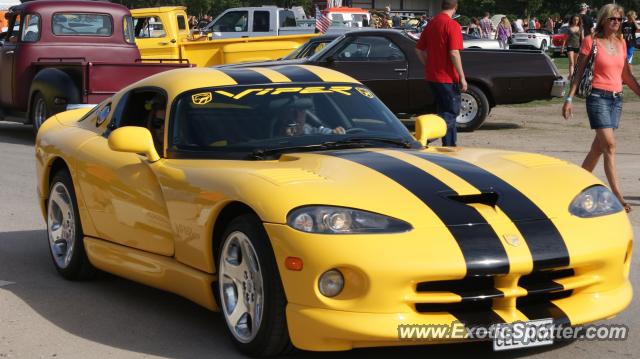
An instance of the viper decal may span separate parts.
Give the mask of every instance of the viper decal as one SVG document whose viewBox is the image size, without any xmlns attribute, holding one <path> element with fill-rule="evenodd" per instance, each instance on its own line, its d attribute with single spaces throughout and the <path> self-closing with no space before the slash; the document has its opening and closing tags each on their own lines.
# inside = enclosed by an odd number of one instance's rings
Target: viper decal
<svg viewBox="0 0 640 359">
<path fill-rule="evenodd" d="M 569 265 L 569 257 L 568 250 L 560 233 L 553 223 L 542 211 L 537 205 L 518 190 L 497 176 L 471 163 L 447 156 L 430 154 L 419 152 L 410 152 L 411 154 L 434 163 L 457 175 L 481 191 L 488 191 L 495 192 L 499 195 L 497 205 L 514 223 L 526 241 L 533 259 L 533 271 L 561 267 Z"/>
<path fill-rule="evenodd" d="M 467 269 L 466 276 L 505 274 L 509 272 L 509 261 L 505 250 L 497 234 L 476 209 L 467 205 L 449 199 L 442 194 L 457 194 L 454 190 L 438 179 L 409 163 L 381 153 L 360 151 L 358 152 L 332 152 L 331 155 L 355 162 L 377 171 L 393 180 L 408 190 L 432 210 L 442 221 L 447 227 L 457 242 L 464 257 Z"/>
</svg>

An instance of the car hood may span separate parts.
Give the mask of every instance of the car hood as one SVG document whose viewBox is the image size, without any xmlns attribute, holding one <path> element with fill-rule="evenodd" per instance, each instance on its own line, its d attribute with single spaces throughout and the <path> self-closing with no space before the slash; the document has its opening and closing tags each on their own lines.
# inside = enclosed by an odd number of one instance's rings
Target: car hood
<svg viewBox="0 0 640 359">
<path fill-rule="evenodd" d="M 436 225 L 459 226 L 481 222 L 483 217 L 491 216 L 508 222 L 529 221 L 567 216 L 570 203 L 584 188 L 602 183 L 589 173 L 574 165 L 561 160 L 537 154 L 477 149 L 463 149 L 432 148 L 423 150 L 365 149 L 286 154 L 273 161 L 211 161 L 217 163 L 205 166 L 199 160 L 169 160 L 184 170 L 190 184 L 199 183 L 208 188 L 198 188 L 197 193 L 209 192 L 225 188 L 227 192 L 216 196 L 248 203 L 266 222 L 285 223 L 288 212 L 297 207 L 316 204 L 339 206 L 367 210 L 407 221 L 415 227 L 424 227 Z"/>
</svg>

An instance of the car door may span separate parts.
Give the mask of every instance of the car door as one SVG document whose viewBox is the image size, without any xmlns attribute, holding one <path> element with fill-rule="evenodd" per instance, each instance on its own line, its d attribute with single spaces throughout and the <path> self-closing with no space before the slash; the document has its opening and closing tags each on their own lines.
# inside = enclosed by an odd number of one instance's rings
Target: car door
<svg viewBox="0 0 640 359">
<path fill-rule="evenodd" d="M 17 41 L 19 37 L 20 15 L 17 15 L 10 19 L 8 31 L 2 44 L 0 52 L 0 103 L 5 106 L 13 106 L 14 81 L 14 65 L 17 47 Z"/>
<path fill-rule="evenodd" d="M 177 39 L 173 38 L 170 30 L 166 27 L 172 24 L 165 24 L 159 16 L 143 16 L 134 18 L 134 25 L 136 42 L 141 50 L 141 55 L 147 58 L 162 59 L 179 59 L 179 52 L 177 43 Z"/>
<path fill-rule="evenodd" d="M 408 63 L 406 54 L 389 38 L 385 36 L 348 36 L 342 45 L 332 52 L 327 54 L 321 61 L 320 65 L 331 68 L 349 75 L 360 81 L 368 87 L 394 112 L 406 112 L 408 105 L 408 85 L 407 81 Z"/>
<path fill-rule="evenodd" d="M 170 256 L 174 255 L 174 240 L 163 193 L 153 169 L 154 164 L 149 163 L 145 156 L 132 153 L 115 152 L 108 147 L 108 134 L 115 128 L 127 125 L 137 125 L 142 126 L 146 125 L 145 110 L 148 100 L 155 95 L 152 91 L 128 93 L 117 103 L 103 103 L 97 111 L 92 121 L 96 123 L 98 135 L 87 141 L 80 147 L 77 162 L 77 180 L 84 200 L 95 229 L 99 238 L 126 246 L 161 255 Z"/>
</svg>

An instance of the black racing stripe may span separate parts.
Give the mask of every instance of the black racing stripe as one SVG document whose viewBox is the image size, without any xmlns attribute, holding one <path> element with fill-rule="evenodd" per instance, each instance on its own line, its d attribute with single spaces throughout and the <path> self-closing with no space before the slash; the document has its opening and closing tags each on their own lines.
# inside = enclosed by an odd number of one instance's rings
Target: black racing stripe
<svg viewBox="0 0 640 359">
<path fill-rule="evenodd" d="M 561 327 L 571 326 L 571 322 L 567 314 L 560 308 L 549 300 L 536 303 L 529 303 L 519 298 L 516 302 L 516 308 L 530 320 L 543 319 L 552 318 L 554 326 L 563 326 Z"/>
<path fill-rule="evenodd" d="M 468 328 L 481 327 L 488 327 L 494 324 L 506 322 L 491 308 L 491 300 L 477 303 L 440 303 L 436 304 L 432 303 L 420 303 L 416 304 L 416 310 L 420 313 L 440 313 L 444 312 L 449 313 Z"/>
<path fill-rule="evenodd" d="M 458 319 L 462 323 L 468 328 L 481 327 L 487 328 L 494 324 L 502 323 L 506 322 L 495 312 L 491 308 L 479 311 L 475 310 L 456 311 L 449 312 Z"/>
<path fill-rule="evenodd" d="M 446 198 L 442 193 L 455 193 L 452 188 L 426 172 L 415 166 L 403 161 L 381 153 L 362 151 L 336 151 L 329 154 L 361 164 L 375 170 L 393 180 L 408 190 L 432 210 L 448 228 L 460 247 L 466 263 L 467 276 L 478 276 L 504 274 L 509 273 L 509 261 L 505 250 L 495 231 L 475 208 Z"/>
<path fill-rule="evenodd" d="M 265 84 L 269 84 L 273 82 L 270 79 L 262 74 L 251 69 L 218 69 L 229 76 L 240 85 Z"/>
<path fill-rule="evenodd" d="M 289 78 L 293 82 L 325 82 L 319 76 L 308 70 L 302 67 L 293 65 L 285 66 L 271 68 L 274 70 Z"/>
<path fill-rule="evenodd" d="M 539 270 L 567 266 L 570 262 L 568 250 L 560 233 L 553 223 L 536 204 L 515 188 L 503 180 L 489 172 L 473 164 L 454 158 L 442 155 L 429 154 L 418 152 L 410 152 L 416 156 L 437 164 L 460 177 L 481 191 L 495 191 L 499 196 L 497 204 L 514 223 L 524 238 L 532 255 L 534 271 Z"/>
</svg>

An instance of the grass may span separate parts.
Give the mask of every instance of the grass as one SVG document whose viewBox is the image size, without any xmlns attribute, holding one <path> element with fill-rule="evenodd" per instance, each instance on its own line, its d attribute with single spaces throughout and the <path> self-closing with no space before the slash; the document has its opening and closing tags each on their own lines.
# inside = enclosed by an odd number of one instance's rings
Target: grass
<svg viewBox="0 0 640 359">
<path fill-rule="evenodd" d="M 508 107 L 521 108 L 526 108 L 559 104 L 563 103 L 563 98 L 554 98 L 550 100 L 538 100 L 522 104 L 508 105 Z M 569 62 L 567 57 L 557 57 L 552 59 L 559 71 L 566 76 L 569 70 Z M 633 92 L 625 85 L 623 89 L 625 95 L 624 100 L 626 102 L 631 102 L 640 101 L 640 97 Z M 632 63 L 632 71 L 636 77 L 640 78 L 640 67 L 634 65 L 640 65 L 640 55 L 637 51 L 634 55 Z M 574 98 L 574 103 L 584 103 L 584 100 L 579 98 Z"/>
</svg>

